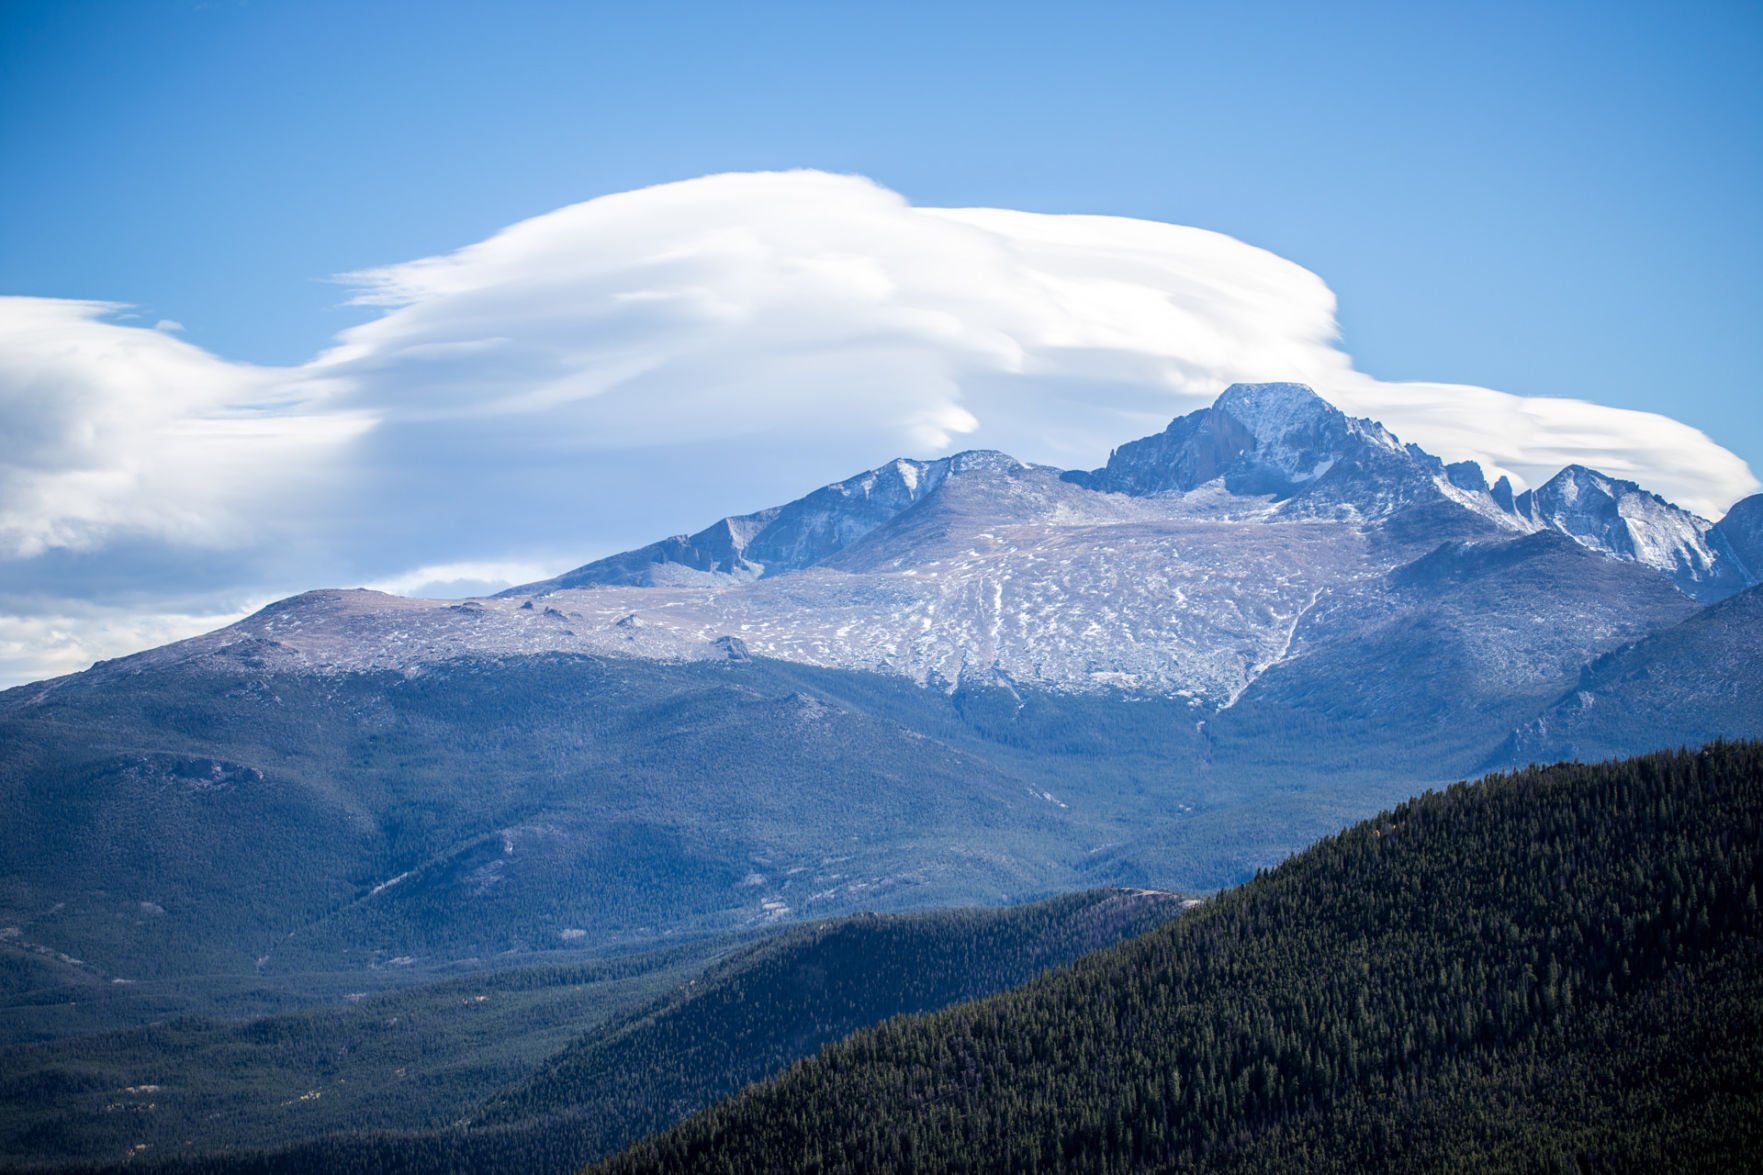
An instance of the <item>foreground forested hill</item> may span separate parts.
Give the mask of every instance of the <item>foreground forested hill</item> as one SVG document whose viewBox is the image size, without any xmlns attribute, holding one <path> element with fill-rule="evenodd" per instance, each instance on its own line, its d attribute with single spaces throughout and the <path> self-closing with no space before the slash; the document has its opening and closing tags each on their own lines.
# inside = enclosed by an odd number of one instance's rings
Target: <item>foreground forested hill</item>
<svg viewBox="0 0 1763 1175">
<path fill-rule="evenodd" d="M 1746 742 L 1600 765 L 1538 768 L 1426 795 L 1327 840 L 1183 919 L 1004 995 L 867 1030 L 608 1162 L 603 1171 L 1143 1170 L 1746 1169 L 1763 1150 L 1763 919 L 1758 915 L 1763 746 Z"/>
<path fill-rule="evenodd" d="M 364 1003 L 346 1012 L 305 1013 L 231 1025 L 193 1021 L 0 1052 L 0 1168 L 10 1159 L 83 1157 L 107 1170 L 179 1172 L 567 1172 L 729 1094 L 852 1031 L 900 1013 L 926 1011 L 1014 986 L 1046 969 L 1169 921 L 1191 903 L 1161 891 L 1097 890 L 1014 907 L 851 917 L 791 927 L 729 952 L 708 969 L 668 956 L 649 966 L 545 969 L 466 978 Z M 536 1064 L 521 1059 L 564 1027 L 577 1016 L 576 1038 Z M 624 1009 L 612 1006 L 664 978 L 669 990 Z"/>
</svg>

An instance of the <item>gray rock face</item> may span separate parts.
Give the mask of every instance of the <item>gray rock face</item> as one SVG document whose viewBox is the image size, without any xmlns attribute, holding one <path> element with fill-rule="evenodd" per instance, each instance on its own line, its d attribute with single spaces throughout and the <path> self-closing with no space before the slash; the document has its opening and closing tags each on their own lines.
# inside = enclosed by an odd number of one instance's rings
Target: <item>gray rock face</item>
<svg viewBox="0 0 1763 1175">
<path fill-rule="evenodd" d="M 1300 383 L 1234 384 L 1211 407 L 1175 420 L 1164 433 L 1120 446 L 1104 468 L 1072 478 L 1090 489 L 1141 496 L 1194 490 L 1217 481 L 1233 495 L 1268 496 L 1279 502 L 1302 497 L 1310 510 L 1352 504 L 1377 515 L 1404 504 L 1431 483 L 1440 463 L 1416 458 L 1378 423 L 1348 417 Z"/>
<path fill-rule="evenodd" d="M 1567 535 L 1589 548 L 1663 572 L 1685 593 L 1703 599 L 1721 599 L 1754 581 L 1714 533 L 1715 526 L 1626 480 L 1615 478 L 1577 464 L 1564 469 L 1544 485 L 1517 497 L 1513 512 L 1531 522 Z"/>
<path fill-rule="evenodd" d="M 1448 481 L 1459 488 L 1473 492 L 1488 492 L 1490 487 L 1479 464 L 1473 461 L 1462 461 L 1445 465 L 1445 472 Z M 1509 491 L 1509 481 L 1507 485 Z"/>
</svg>

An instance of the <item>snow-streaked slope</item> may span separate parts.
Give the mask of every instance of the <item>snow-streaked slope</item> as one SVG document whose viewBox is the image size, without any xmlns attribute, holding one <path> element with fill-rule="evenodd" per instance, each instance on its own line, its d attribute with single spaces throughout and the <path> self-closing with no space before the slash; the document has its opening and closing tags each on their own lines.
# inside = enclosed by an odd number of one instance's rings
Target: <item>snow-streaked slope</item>
<svg viewBox="0 0 1763 1175">
<path fill-rule="evenodd" d="M 591 563 L 553 579 L 509 589 L 503 596 L 527 596 L 551 590 L 602 584 L 653 586 L 669 583 L 714 582 L 717 577 L 742 581 L 804 569 L 830 557 L 935 490 L 952 469 L 958 471 L 981 454 L 964 454 L 934 461 L 897 460 L 844 481 L 828 485 L 792 503 L 747 515 L 727 517 L 692 536 L 680 535 Z"/>
<path fill-rule="evenodd" d="M 978 679 L 1064 689 L 1128 688 L 1223 703 L 1283 653 L 1302 614 L 1323 588 L 1376 576 L 1384 566 L 1355 527 L 1338 523 L 1221 520 L 1176 504 L 1092 495 L 1060 481 L 1056 471 L 1021 467 L 1006 473 L 988 471 L 972 486 L 957 474 L 934 501 L 843 553 L 840 564 L 742 583 L 724 576 L 700 586 L 597 586 L 457 603 L 409 600 L 370 592 L 314 592 L 276 605 L 226 630 L 115 664 L 217 652 L 320 670 L 410 669 L 458 655 L 513 655 L 566 651 L 675 660 L 721 658 L 737 653 L 831 667 L 882 671 L 940 687 Z M 1009 520 L 1012 507 L 1034 516 L 1032 520 Z"/>
<path fill-rule="evenodd" d="M 458 655 L 503 656 L 559 651 L 673 660 L 759 656 L 823 667 L 883 672 L 949 690 L 962 683 L 1060 690 L 1118 689 L 1186 698 L 1207 711 L 1228 706 L 1269 669 L 1307 656 L 1331 656 L 1420 614 L 1450 626 L 1484 693 L 1527 689 L 1693 608 L 1672 587 L 1710 599 L 1744 585 L 1746 571 L 1711 525 L 1630 484 L 1577 466 L 1517 499 L 1469 462 L 1447 466 L 1373 422 L 1347 417 L 1300 384 L 1234 385 L 1210 408 L 1176 420 L 1163 433 L 1120 447 L 1103 470 L 1067 473 L 986 451 L 925 462 L 897 460 L 779 507 L 735 518 L 488 599 L 451 604 L 362 593 L 317 592 L 276 605 L 227 630 L 120 663 L 215 653 L 327 670 L 412 669 Z M 1511 547 L 1540 531 L 1559 531 L 1593 554 L 1633 566 L 1635 575 L 1602 577 L 1603 593 L 1530 593 L 1521 602 L 1487 577 L 1472 607 L 1444 566 L 1533 566 L 1541 580 L 1568 573 L 1570 549 L 1549 543 Z M 1458 602 L 1441 612 L 1429 594 L 1450 591 Z"/>
</svg>

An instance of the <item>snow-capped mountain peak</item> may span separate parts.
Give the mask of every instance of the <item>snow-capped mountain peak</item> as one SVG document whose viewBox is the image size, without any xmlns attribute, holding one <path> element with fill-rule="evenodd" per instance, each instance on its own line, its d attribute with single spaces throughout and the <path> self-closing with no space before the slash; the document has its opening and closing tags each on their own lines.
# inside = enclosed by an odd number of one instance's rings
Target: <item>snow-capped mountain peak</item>
<svg viewBox="0 0 1763 1175">
<path fill-rule="evenodd" d="M 1302 383 L 1233 384 L 1212 406 L 1174 420 L 1164 432 L 1119 447 L 1104 468 L 1069 477 L 1091 489 L 1140 496 L 1191 492 L 1214 483 L 1238 498 L 1262 498 L 1278 503 L 1281 516 L 1386 518 L 1416 505 L 1433 505 L 1459 497 L 1450 491 L 1442 462 L 1400 442 L 1378 422 L 1348 417 Z"/>
<path fill-rule="evenodd" d="M 1664 572 L 1686 593 L 1702 597 L 1721 597 L 1744 586 L 1745 575 L 1709 522 L 1632 483 L 1574 463 L 1544 484 L 1515 498 L 1514 513 L 1536 525 L 1565 534 L 1581 545 Z"/>
<path fill-rule="evenodd" d="M 1210 407 L 1174 420 L 1163 432 L 1121 446 L 1101 470 L 1065 473 L 988 450 L 886 463 L 781 506 L 729 518 L 486 600 L 461 603 L 343 594 L 313 596 L 193 643 L 239 656 L 353 670 L 412 667 L 459 655 L 577 652 L 665 659 L 763 658 L 894 674 L 952 690 L 962 683 L 1010 683 L 1062 690 L 1121 689 L 1184 698 L 1200 709 L 1230 708 L 1265 676 L 1328 649 L 1345 656 L 1368 639 L 1423 644 L 1442 616 L 1471 635 L 1457 652 L 1480 680 L 1524 688 L 1694 609 L 1684 594 L 1715 600 L 1754 581 L 1740 552 L 1763 552 L 1763 501 L 1733 512 L 1721 530 L 1630 483 L 1577 465 L 1522 496 L 1469 461 L 1449 465 L 1371 421 L 1350 418 L 1299 384 L 1235 385 Z"/>
<path fill-rule="evenodd" d="M 1258 448 L 1274 445 L 1293 432 L 1316 430 L 1341 418 L 1343 414 L 1325 401 L 1306 385 L 1286 382 L 1231 385 L 1213 404 L 1211 411 L 1228 417 L 1242 426 L 1254 439 Z"/>
<path fill-rule="evenodd" d="M 1340 448 L 1356 440 L 1391 450 L 1401 448 L 1393 435 L 1376 422 L 1348 417 L 1305 384 L 1279 382 L 1230 385 L 1207 412 L 1226 417 L 1240 425 L 1254 442 L 1247 449 L 1270 461 L 1278 461 L 1283 457 L 1313 452 L 1320 448 Z"/>
</svg>

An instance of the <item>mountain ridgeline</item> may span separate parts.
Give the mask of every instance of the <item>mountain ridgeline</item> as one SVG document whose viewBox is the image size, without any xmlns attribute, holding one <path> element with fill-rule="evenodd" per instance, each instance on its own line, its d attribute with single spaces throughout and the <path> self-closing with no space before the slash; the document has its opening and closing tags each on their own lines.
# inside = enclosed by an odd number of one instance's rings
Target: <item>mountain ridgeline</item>
<svg viewBox="0 0 1763 1175">
<path fill-rule="evenodd" d="M 800 570 L 822 562 L 917 503 L 939 486 L 952 468 L 959 470 L 966 464 L 964 456 L 933 461 L 901 460 L 818 490 L 798 501 L 749 515 L 729 517 L 694 535 L 679 535 L 578 568 L 551 581 L 508 589 L 503 597 L 525 597 L 547 589 L 564 589 L 600 584 L 656 586 L 682 569 L 748 579 Z"/>
<path fill-rule="evenodd" d="M 1603 1154 L 1721 1156 L 1755 1135 L 1755 745 L 1521 774 L 1424 798 L 1342 836 L 1338 831 L 1429 786 L 1503 769 L 1763 736 L 1763 495 L 1710 523 L 1622 480 L 1577 465 L 1522 493 L 1470 462 L 1447 463 L 1293 384 L 1252 384 L 1115 451 L 1101 469 L 1064 472 L 987 451 L 892 462 L 799 498 L 488 598 L 452 601 L 326 589 L 283 600 L 230 627 L 0 694 L 0 1133 L 10 1159 L 405 1170 L 567 1168 L 605 1153 L 867 1023 L 995 990 L 1175 913 L 1173 894 L 1233 887 L 1325 837 L 1299 859 L 1165 928 L 992 1003 L 877 1028 L 620 1160 L 620 1164 L 1053 1167 L 1427 1166 L 1545 1154 L 1596 1166 Z M 877 1097 L 874 1129 L 849 1114 L 861 1089 Z M 873 915 L 988 906 L 913 922 Z"/>
<path fill-rule="evenodd" d="M 1448 465 L 1370 420 L 1347 417 L 1301 384 L 1233 384 L 1212 407 L 1175 419 L 1165 432 L 1120 446 L 1101 470 L 1065 472 L 1064 480 L 1091 490 L 1142 498 L 1189 493 L 1215 483 L 1234 498 L 1268 498 L 1284 518 L 1349 516 L 1386 522 L 1400 516 L 1439 539 L 1552 529 L 1595 551 L 1656 568 L 1697 599 L 1718 600 L 1762 579 L 1759 540 L 1763 495 L 1744 500 L 1719 524 L 1709 523 L 1628 481 L 1573 464 L 1536 489 L 1516 493 L 1505 476 L 1491 485 L 1475 461 Z M 1021 464 L 1002 454 L 979 452 L 929 462 L 901 459 L 757 514 L 726 518 L 697 534 L 672 538 L 503 593 L 514 598 L 594 584 L 651 585 L 689 580 L 688 571 L 751 579 L 798 571 L 826 562 L 929 497 L 950 475 Z"/>
<path fill-rule="evenodd" d="M 382 990 L 479 968 L 560 961 L 849 913 L 1021 901 L 1105 884 L 1192 892 L 1226 886 L 1421 786 L 1535 761 L 1628 754 L 1722 737 L 1763 737 L 1762 497 L 1710 524 L 1628 483 L 1576 467 L 1522 494 L 1467 462 L 1447 464 L 1292 384 L 1241 385 L 1089 471 L 1050 470 L 987 451 L 888 464 L 790 502 L 479 601 L 414 600 L 365 591 L 310 591 L 206 635 L 0 694 L 0 914 L 0 1041 L 21 1041 L 208 1010 L 221 991 L 259 993 L 254 1011 L 284 1009 L 296 974 L 314 991 Z"/>
<path fill-rule="evenodd" d="M 599 1166 L 595 1171 L 987 1171 L 1738 1170 L 1753 1167 L 1763 1139 L 1763 745 L 1745 742 L 1603 764 L 1536 768 L 1424 795 L 1347 830 L 1179 920 L 1002 995 L 866 1030 Z"/>
</svg>

